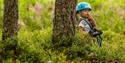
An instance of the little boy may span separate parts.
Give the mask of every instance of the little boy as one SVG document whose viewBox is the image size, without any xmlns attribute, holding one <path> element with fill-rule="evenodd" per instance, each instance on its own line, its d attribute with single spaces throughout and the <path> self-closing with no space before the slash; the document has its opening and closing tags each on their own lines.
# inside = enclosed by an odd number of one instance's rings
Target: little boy
<svg viewBox="0 0 125 63">
<path fill-rule="evenodd" d="M 76 11 L 78 15 L 79 13 L 80 17 L 80 21 L 79 26 L 81 34 L 89 34 L 93 37 L 96 37 L 97 39 L 97 41 L 101 47 L 102 38 L 101 37 L 102 32 L 96 29 L 96 25 L 95 21 L 92 17 L 92 15 L 91 17 L 89 13 L 92 9 L 89 3 L 85 2 L 80 2 L 76 7 Z"/>
</svg>

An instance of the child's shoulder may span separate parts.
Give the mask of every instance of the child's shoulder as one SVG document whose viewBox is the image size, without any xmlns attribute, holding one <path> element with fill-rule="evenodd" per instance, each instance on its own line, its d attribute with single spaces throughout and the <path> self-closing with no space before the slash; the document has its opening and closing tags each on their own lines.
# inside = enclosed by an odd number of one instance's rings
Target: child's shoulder
<svg viewBox="0 0 125 63">
<path fill-rule="evenodd" d="M 87 20 L 84 18 L 80 18 L 79 20 L 79 24 L 81 22 L 85 22 Z"/>
<path fill-rule="evenodd" d="M 79 23 L 80 25 L 80 23 L 83 24 L 87 22 L 84 20 L 80 20 Z"/>
</svg>

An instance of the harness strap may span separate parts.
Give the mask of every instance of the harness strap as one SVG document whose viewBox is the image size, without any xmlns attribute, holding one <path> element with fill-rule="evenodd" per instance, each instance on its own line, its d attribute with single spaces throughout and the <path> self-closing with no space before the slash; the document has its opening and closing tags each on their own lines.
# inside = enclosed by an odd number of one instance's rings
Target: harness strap
<svg viewBox="0 0 125 63">
<path fill-rule="evenodd" d="M 102 44 L 102 38 L 101 34 L 100 34 L 96 36 L 97 42 L 101 48 Z M 80 22 L 81 20 L 85 20 L 86 23 L 89 24 L 90 28 L 93 29 L 93 28 L 90 22 L 89 22 L 83 18 L 80 18 Z"/>
<path fill-rule="evenodd" d="M 97 39 L 97 42 L 101 48 L 102 44 L 102 39 L 101 35 L 99 35 L 95 38 Z"/>
<path fill-rule="evenodd" d="M 89 24 L 90 28 L 93 29 L 93 28 L 90 22 L 89 22 L 85 19 L 84 18 L 80 18 L 80 21 L 83 20 L 88 24 Z"/>
</svg>

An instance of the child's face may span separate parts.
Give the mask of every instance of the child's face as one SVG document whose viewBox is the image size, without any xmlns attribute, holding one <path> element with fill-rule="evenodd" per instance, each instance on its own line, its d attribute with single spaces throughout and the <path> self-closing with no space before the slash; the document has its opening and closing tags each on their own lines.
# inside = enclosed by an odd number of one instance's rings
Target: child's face
<svg viewBox="0 0 125 63">
<path fill-rule="evenodd" d="M 84 10 L 82 10 L 81 13 L 83 17 L 87 17 L 88 15 L 90 10 L 86 9 Z"/>
</svg>

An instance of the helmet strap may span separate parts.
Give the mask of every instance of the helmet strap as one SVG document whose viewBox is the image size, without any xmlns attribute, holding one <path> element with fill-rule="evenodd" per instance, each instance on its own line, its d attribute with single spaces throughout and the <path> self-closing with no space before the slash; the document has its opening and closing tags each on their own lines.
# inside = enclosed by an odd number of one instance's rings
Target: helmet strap
<svg viewBox="0 0 125 63">
<path fill-rule="evenodd" d="M 79 13 L 81 17 L 83 17 L 82 14 L 81 10 Z"/>
</svg>

